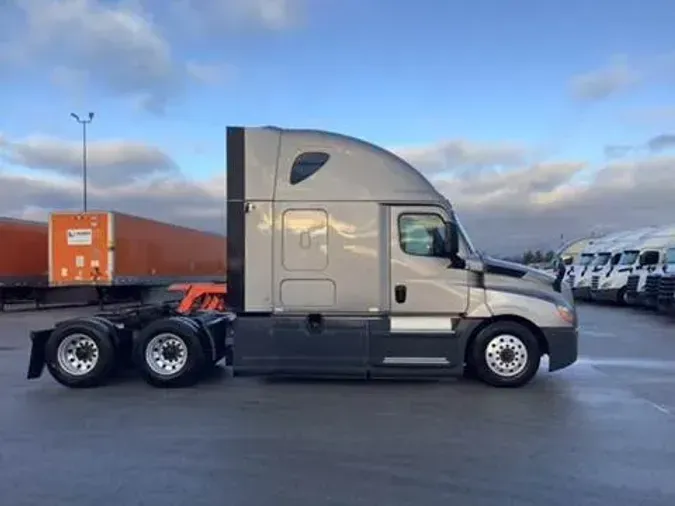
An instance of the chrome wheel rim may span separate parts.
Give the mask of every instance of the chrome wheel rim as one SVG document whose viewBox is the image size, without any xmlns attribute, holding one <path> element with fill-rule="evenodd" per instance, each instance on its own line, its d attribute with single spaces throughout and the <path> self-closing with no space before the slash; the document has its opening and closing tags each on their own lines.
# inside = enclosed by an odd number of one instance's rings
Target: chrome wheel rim
<svg viewBox="0 0 675 506">
<path fill-rule="evenodd" d="M 493 337 L 489 342 L 485 350 L 485 360 L 488 367 L 492 372 L 501 377 L 510 378 L 522 373 L 527 366 L 529 356 L 526 346 L 520 338 L 509 334 L 504 334 Z"/>
<path fill-rule="evenodd" d="M 67 373 L 73 376 L 82 376 L 87 374 L 93 370 L 98 363 L 100 355 L 99 347 L 93 339 L 85 334 L 77 333 L 68 336 L 61 341 L 57 350 L 57 359 L 59 367 Z"/>
<path fill-rule="evenodd" d="M 163 376 L 168 376 L 173 375 L 181 371 L 186 366 L 188 355 L 188 349 L 184 340 L 180 337 L 174 334 L 168 333 L 163 333 L 157 335 L 151 339 L 146 348 L 145 355 L 146 362 L 152 371 L 157 374 Z"/>
</svg>

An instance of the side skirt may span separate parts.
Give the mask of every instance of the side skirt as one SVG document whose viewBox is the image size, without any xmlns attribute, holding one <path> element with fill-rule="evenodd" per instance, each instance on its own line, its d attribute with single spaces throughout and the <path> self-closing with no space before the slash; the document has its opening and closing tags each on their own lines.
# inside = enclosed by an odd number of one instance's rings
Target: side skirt
<svg viewBox="0 0 675 506">
<path fill-rule="evenodd" d="M 258 375 L 333 378 L 441 378 L 461 375 L 464 367 L 464 352 L 468 338 L 481 320 L 454 319 L 452 328 L 443 330 L 425 329 L 417 331 L 393 329 L 390 316 L 358 315 L 297 315 L 239 314 L 230 329 L 233 349 L 232 367 L 235 375 L 244 376 Z"/>
</svg>

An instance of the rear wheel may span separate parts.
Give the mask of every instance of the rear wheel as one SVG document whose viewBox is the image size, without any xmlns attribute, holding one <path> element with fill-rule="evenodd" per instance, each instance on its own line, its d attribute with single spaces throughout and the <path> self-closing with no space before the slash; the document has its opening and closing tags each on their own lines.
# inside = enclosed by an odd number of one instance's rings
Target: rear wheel
<svg viewBox="0 0 675 506">
<path fill-rule="evenodd" d="M 194 385 L 208 369 L 208 365 L 204 348 L 201 343 L 200 335 L 201 329 L 196 323 L 186 318 L 167 318 L 152 323 L 141 332 L 134 355 L 139 369 L 146 382 L 155 387 L 184 387 Z"/>
<path fill-rule="evenodd" d="M 116 351 L 113 338 L 109 327 L 97 321 L 77 321 L 59 326 L 52 333 L 47 342 L 45 351 L 47 368 L 54 379 L 63 385 L 73 388 L 87 388 L 99 386 L 109 379 L 115 367 Z"/>
<path fill-rule="evenodd" d="M 496 322 L 481 330 L 472 342 L 470 351 L 472 368 L 478 379 L 487 384 L 497 387 L 519 387 L 528 383 L 537 373 L 541 358 L 541 352 L 536 338 L 528 328 L 518 323 L 512 322 Z"/>
</svg>

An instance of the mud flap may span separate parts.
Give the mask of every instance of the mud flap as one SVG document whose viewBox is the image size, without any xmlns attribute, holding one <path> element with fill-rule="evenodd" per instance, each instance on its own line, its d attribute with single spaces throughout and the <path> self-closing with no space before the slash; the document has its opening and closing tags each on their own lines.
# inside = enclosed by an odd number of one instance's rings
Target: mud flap
<svg viewBox="0 0 675 506">
<path fill-rule="evenodd" d="M 29 332 L 32 343 L 28 370 L 27 379 L 33 379 L 38 378 L 42 375 L 46 362 L 46 344 L 54 328 Z"/>
</svg>

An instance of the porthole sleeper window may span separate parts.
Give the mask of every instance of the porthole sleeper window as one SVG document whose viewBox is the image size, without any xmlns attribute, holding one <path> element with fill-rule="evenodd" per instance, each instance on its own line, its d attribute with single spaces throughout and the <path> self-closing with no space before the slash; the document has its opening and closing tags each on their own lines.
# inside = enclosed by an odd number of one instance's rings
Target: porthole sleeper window
<svg viewBox="0 0 675 506">
<path fill-rule="evenodd" d="M 309 178 L 310 177 L 323 167 L 330 157 L 327 153 L 319 152 L 305 152 L 296 157 L 291 169 L 289 181 L 291 185 L 295 185 Z"/>
</svg>

